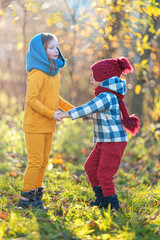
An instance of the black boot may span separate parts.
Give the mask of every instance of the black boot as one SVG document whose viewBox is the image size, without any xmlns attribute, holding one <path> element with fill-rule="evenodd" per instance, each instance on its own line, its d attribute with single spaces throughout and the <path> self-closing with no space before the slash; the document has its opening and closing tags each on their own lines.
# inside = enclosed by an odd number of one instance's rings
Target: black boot
<svg viewBox="0 0 160 240">
<path fill-rule="evenodd" d="M 104 197 L 104 202 L 101 203 L 101 207 L 108 208 L 108 205 L 111 204 L 111 210 L 114 209 L 118 211 L 119 207 L 119 203 L 118 199 L 117 194 L 113 196 L 108 196 Z"/>
<path fill-rule="evenodd" d="M 47 212 L 47 210 L 48 209 L 44 208 L 42 200 L 43 194 L 44 192 L 43 191 L 44 187 L 39 187 L 36 192 L 36 198 L 37 208 L 40 209 L 41 209 Z"/>
<path fill-rule="evenodd" d="M 95 193 L 96 200 L 95 198 L 95 200 L 90 202 L 90 206 L 99 206 L 100 207 L 102 203 L 103 201 L 104 203 L 104 198 L 103 193 L 101 187 L 102 186 L 97 186 L 92 188 Z"/>
<path fill-rule="evenodd" d="M 17 207 L 20 207 L 25 209 L 29 209 L 33 207 L 34 209 L 37 205 L 36 200 L 36 190 L 32 190 L 25 192 L 21 191 L 21 196 L 17 205 Z"/>
</svg>

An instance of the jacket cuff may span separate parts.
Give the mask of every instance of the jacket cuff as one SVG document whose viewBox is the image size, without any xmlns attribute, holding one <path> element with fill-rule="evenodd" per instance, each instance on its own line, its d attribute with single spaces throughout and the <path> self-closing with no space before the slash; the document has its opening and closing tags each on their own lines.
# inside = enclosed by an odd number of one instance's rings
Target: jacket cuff
<svg viewBox="0 0 160 240">
<path fill-rule="evenodd" d="M 47 118 L 52 119 L 52 118 L 55 113 L 55 111 L 51 110 L 46 108 L 44 112 L 44 114 Z"/>
</svg>

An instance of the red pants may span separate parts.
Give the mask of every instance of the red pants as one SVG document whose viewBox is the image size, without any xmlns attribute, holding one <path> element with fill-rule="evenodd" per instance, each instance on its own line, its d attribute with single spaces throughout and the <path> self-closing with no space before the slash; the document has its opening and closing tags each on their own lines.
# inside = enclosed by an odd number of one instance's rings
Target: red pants
<svg viewBox="0 0 160 240">
<path fill-rule="evenodd" d="M 92 187 L 95 187 L 101 185 L 102 190 L 104 196 L 111 196 L 115 195 L 115 189 L 113 181 L 113 177 L 116 173 L 118 171 L 122 156 L 126 147 L 127 143 L 128 142 L 113 142 L 109 143 L 107 142 L 103 142 L 101 143 L 97 143 L 87 160 L 84 167 L 87 174 Z"/>
</svg>

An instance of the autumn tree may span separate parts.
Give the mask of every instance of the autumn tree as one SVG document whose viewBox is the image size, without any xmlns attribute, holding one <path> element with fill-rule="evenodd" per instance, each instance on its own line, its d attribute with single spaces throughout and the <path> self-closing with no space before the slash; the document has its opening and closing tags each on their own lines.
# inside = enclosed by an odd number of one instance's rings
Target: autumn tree
<svg viewBox="0 0 160 240">
<path fill-rule="evenodd" d="M 127 76 L 127 83 L 128 93 L 125 100 L 130 112 L 134 112 L 144 121 L 152 117 L 152 110 L 154 102 L 159 94 L 159 64 L 160 56 L 159 49 L 160 36 L 159 27 L 160 5 L 158 0 L 147 0 L 143 1 L 137 0 L 132 1 L 128 0 L 115 0 L 111 1 L 103 0 L 96 0 L 88 1 L 78 0 L 74 1 L 64 0 L 55 1 L 47 0 L 24 0 L 4 1 L 1 1 L 1 21 L 0 26 L 2 34 L 0 41 L 2 48 L 2 52 L 0 57 L 1 69 L 0 74 L 1 82 L 10 95 L 14 91 L 15 95 L 22 99 L 22 91 L 24 96 L 24 92 L 26 81 L 25 58 L 29 42 L 33 36 L 41 32 L 49 32 L 53 33 L 57 36 L 59 45 L 66 60 L 66 66 L 61 71 L 61 86 L 60 90 L 62 95 L 76 106 L 90 100 L 93 96 L 88 79 L 91 73 L 90 68 L 93 63 L 101 59 L 126 55 L 135 68 L 134 75 Z M 7 32 L 6 24 L 10 25 L 10 33 Z M 17 87 L 11 87 L 8 92 L 8 85 Z M 6 48 L 7 43 L 10 47 Z"/>
</svg>

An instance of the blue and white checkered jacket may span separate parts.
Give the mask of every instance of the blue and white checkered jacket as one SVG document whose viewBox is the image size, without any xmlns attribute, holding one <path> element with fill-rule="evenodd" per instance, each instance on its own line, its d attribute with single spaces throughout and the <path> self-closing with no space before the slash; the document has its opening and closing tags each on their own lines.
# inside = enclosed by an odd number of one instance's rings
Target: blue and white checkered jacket
<svg viewBox="0 0 160 240">
<path fill-rule="evenodd" d="M 118 99 L 117 96 L 109 92 L 102 92 L 97 96 L 89 102 L 81 106 L 77 107 L 73 109 L 68 112 L 72 120 L 88 116 L 92 116 L 93 120 L 93 130 L 94 135 L 93 140 L 95 142 L 127 142 L 128 140 L 127 134 L 125 128 L 122 126 L 121 121 L 121 117 Z M 125 81 L 120 79 L 119 77 L 115 76 L 100 83 L 100 86 L 109 89 L 118 93 L 122 95 L 126 95 L 126 83 Z"/>
</svg>

